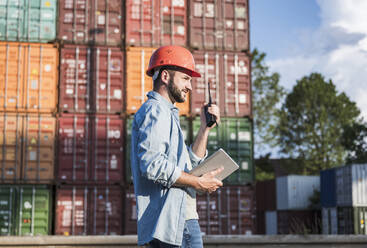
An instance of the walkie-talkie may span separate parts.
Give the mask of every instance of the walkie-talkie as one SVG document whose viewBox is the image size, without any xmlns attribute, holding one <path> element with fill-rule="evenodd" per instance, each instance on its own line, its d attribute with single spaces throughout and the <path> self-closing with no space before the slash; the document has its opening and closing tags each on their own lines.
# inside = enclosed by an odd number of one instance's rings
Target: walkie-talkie
<svg viewBox="0 0 367 248">
<path fill-rule="evenodd" d="M 210 107 L 212 103 L 212 101 L 210 91 L 210 82 L 208 82 L 208 87 L 209 99 L 209 103 L 204 107 L 205 115 L 206 119 L 207 127 L 212 127 L 216 122 L 216 118 L 212 113 L 211 115 L 208 111 L 208 107 Z"/>
</svg>

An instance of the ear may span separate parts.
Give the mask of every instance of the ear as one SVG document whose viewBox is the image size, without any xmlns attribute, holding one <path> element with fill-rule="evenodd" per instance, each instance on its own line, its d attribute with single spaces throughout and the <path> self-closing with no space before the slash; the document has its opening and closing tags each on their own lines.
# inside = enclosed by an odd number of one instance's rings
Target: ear
<svg viewBox="0 0 367 248">
<path fill-rule="evenodd" d="M 168 71 L 166 70 L 162 70 L 161 75 L 161 81 L 166 84 L 168 84 L 170 77 L 170 75 Z"/>
</svg>

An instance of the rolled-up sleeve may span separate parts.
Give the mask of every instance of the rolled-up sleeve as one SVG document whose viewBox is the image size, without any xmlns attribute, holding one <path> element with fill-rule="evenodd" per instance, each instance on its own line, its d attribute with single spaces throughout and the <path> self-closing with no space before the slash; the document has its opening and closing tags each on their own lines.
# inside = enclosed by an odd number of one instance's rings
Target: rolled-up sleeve
<svg viewBox="0 0 367 248">
<path fill-rule="evenodd" d="M 198 157 L 193 151 L 192 149 L 192 145 L 191 144 L 188 148 L 189 155 L 191 162 L 193 168 L 194 168 L 200 164 L 200 163 L 204 161 L 208 154 L 208 150 L 206 150 L 206 152 L 203 158 Z"/>
<path fill-rule="evenodd" d="M 148 116 L 145 117 L 140 126 L 138 132 L 138 139 L 137 150 L 139 161 L 139 169 L 142 175 L 148 179 L 167 187 L 171 187 L 182 174 L 182 170 L 171 161 L 170 162 L 167 155 L 170 144 L 170 132 L 163 132 L 159 130 L 170 130 L 170 121 L 159 115 L 159 108 L 148 112 Z"/>
</svg>

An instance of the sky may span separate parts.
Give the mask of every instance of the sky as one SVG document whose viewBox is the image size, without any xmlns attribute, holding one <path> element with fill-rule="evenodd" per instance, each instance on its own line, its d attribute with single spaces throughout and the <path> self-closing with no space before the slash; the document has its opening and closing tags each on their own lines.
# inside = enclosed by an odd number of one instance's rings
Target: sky
<svg viewBox="0 0 367 248">
<path fill-rule="evenodd" d="M 313 72 L 321 73 L 327 80 L 331 79 L 339 92 L 345 92 L 351 100 L 355 102 L 365 120 L 367 121 L 367 0 L 249 0 L 250 20 L 250 43 L 251 49 L 256 48 L 260 51 L 266 53 L 266 63 L 272 71 L 277 72 L 281 75 L 280 84 L 290 91 L 299 79 Z"/>
</svg>

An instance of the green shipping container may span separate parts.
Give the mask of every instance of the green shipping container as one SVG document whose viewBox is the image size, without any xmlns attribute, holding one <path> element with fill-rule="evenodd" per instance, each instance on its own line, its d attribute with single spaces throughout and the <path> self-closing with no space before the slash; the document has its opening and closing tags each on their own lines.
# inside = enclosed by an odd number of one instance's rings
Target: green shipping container
<svg viewBox="0 0 367 248">
<path fill-rule="evenodd" d="M 9 41 L 34 42 L 42 42 L 44 43 L 55 40 L 56 36 L 57 0 L 0 0 L 0 40 Z"/>
<path fill-rule="evenodd" d="M 51 227 L 50 214 L 51 194 L 48 186 L 40 185 L 16 185 L 12 186 L 8 185 L 2 185 L 0 188 L 1 213 L 0 217 L 1 235 L 33 236 L 38 235 L 46 235 L 50 234 Z"/>
<path fill-rule="evenodd" d="M 236 185 L 237 184 L 246 184 L 254 181 L 253 157 L 252 129 L 252 123 L 249 119 L 245 118 L 221 118 L 221 125 L 222 139 L 221 141 L 223 149 L 237 162 L 240 167 L 241 168 L 227 178 L 225 181 L 226 184 Z"/>
<path fill-rule="evenodd" d="M 15 214 L 14 203 L 15 205 L 15 196 L 16 192 L 14 187 L 5 186 L 1 186 L 0 189 L 0 234 L 1 236 L 5 236 L 14 235 L 15 231 L 13 223 L 14 218 Z"/>
<path fill-rule="evenodd" d="M 243 185 L 254 181 L 253 161 L 252 126 L 252 122 L 246 118 L 221 118 L 221 125 L 212 129 L 209 134 L 207 147 L 209 156 L 221 147 L 237 162 L 240 168 L 223 182 L 227 185 Z M 193 122 L 193 139 L 195 139 L 200 127 L 200 119 L 196 118 Z"/>
<path fill-rule="evenodd" d="M 127 184 L 132 184 L 131 165 L 130 155 L 131 151 L 131 131 L 133 119 L 133 116 L 131 116 L 127 118 L 126 123 L 126 139 L 125 152 L 126 152 L 125 156 L 126 160 L 125 169 L 126 180 Z M 190 132 L 191 134 L 190 126 L 190 122 L 186 117 L 182 116 L 180 118 L 180 125 L 184 135 L 186 145 L 190 145 L 191 143 L 191 139 Z"/>
</svg>

